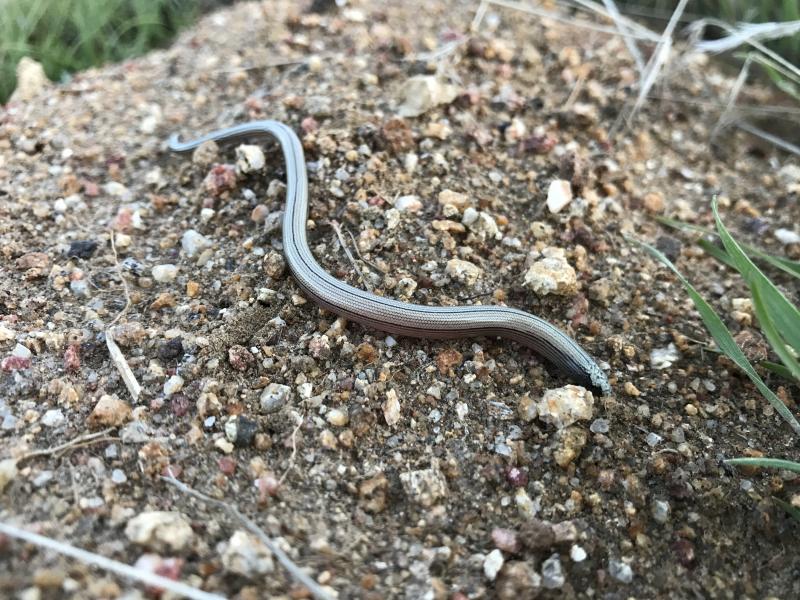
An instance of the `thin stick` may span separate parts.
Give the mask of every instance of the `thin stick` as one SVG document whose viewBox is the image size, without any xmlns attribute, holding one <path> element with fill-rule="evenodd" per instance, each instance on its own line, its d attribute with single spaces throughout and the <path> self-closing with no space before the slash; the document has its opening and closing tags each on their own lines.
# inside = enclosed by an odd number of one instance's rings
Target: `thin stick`
<svg viewBox="0 0 800 600">
<path fill-rule="evenodd" d="M 625 120 L 629 126 L 644 102 L 650 90 L 655 83 L 657 79 L 662 67 L 666 62 L 669 57 L 672 46 L 672 34 L 677 24 L 680 17 L 684 10 L 688 0 L 681 0 L 673 13 L 672 17 L 663 31 L 661 38 L 642 75 L 640 82 L 640 88 L 638 97 L 631 111 Z"/>
<path fill-rule="evenodd" d="M 755 136 L 765 140 L 786 151 L 794 154 L 800 156 L 800 147 L 772 134 L 746 122 L 739 122 L 734 125 L 740 129 Z"/>
<path fill-rule="evenodd" d="M 726 125 L 731 120 L 730 116 L 734 109 L 736 101 L 747 79 L 749 72 L 749 68 L 752 61 L 751 55 L 749 54 L 732 87 L 730 94 L 723 111 L 720 115 L 711 133 L 711 138 L 714 139 L 717 135 Z"/>
<path fill-rule="evenodd" d="M 379 273 L 384 274 L 385 271 L 372 262 L 368 260 L 363 256 L 358 247 L 358 244 L 352 232 L 348 228 L 346 231 L 350 237 L 359 259 Z"/>
<path fill-rule="evenodd" d="M 282 485 L 293 465 L 297 453 L 296 436 L 297 432 L 304 422 L 305 414 L 303 413 L 299 419 L 291 435 L 292 448 L 292 452 L 289 459 L 289 463 L 284 472 L 281 476 L 278 481 L 279 485 Z"/>
<path fill-rule="evenodd" d="M 108 325 L 107 329 L 114 325 L 129 309 L 132 305 L 132 302 L 127 282 L 124 277 L 118 260 L 118 256 L 115 245 L 115 235 L 113 230 L 110 230 L 110 241 L 113 254 L 116 271 L 122 283 L 126 300 L 126 304 L 123 308 Z"/>
<path fill-rule="evenodd" d="M 613 0 L 603 0 L 603 3 L 608 13 L 609 18 L 613 20 L 620 32 L 620 34 L 624 33 L 629 29 L 628 20 L 622 18 Z M 628 36 L 622 35 L 623 40 L 637 67 L 638 72 L 642 74 L 645 68 L 645 64 L 634 39 Z"/>
<path fill-rule="evenodd" d="M 620 14 L 612 0 L 610 8 L 606 0 L 603 1 L 605 9 L 596 2 L 589 0 L 571 0 L 572 3 L 585 9 L 593 13 L 596 13 L 614 22 L 623 24 L 627 30 L 638 33 L 654 41 L 658 41 L 660 35 L 634 20 Z"/>
<path fill-rule="evenodd" d="M 628 32 L 620 32 L 617 28 L 600 25 L 586 21 L 578 20 L 556 12 L 530 6 L 507 0 L 487 0 L 487 3 L 535 15 L 536 16 L 550 19 L 554 21 L 568 24 L 575 27 L 583 28 L 598 32 L 616 36 L 619 35 L 650 42 L 654 42 L 658 41 L 658 37 L 654 35 L 646 35 Z"/>
<path fill-rule="evenodd" d="M 334 600 L 333 596 L 324 589 L 298 566 L 292 560 L 283 550 L 252 521 L 240 512 L 231 504 L 214 499 L 188 486 L 170 475 L 161 477 L 184 493 L 225 510 L 235 517 L 269 549 L 292 577 L 299 583 L 305 586 L 317 600 Z"/>
<path fill-rule="evenodd" d="M 132 304 L 129 288 L 121 270 L 115 245 L 115 240 L 114 231 L 110 230 L 110 239 L 116 270 L 122 282 L 123 287 L 126 299 L 126 304 L 123 308 L 109 324 L 106 328 L 105 333 L 105 338 L 108 351 L 112 362 L 118 371 L 134 401 L 137 402 L 142 390 L 141 386 L 136 378 L 125 357 L 113 337 L 112 326 L 128 311 Z"/>
<path fill-rule="evenodd" d="M 44 449 L 35 450 L 27 453 L 18 459 L 18 463 L 35 457 L 48 455 L 89 443 L 98 443 L 104 441 L 109 441 L 114 438 L 103 438 L 115 428 L 108 428 L 102 431 L 80 436 L 64 443 Z"/>
<path fill-rule="evenodd" d="M 345 253 L 362 284 L 371 293 L 373 292 L 372 288 L 363 276 L 355 261 L 355 260 L 346 244 L 338 222 L 334 220 L 330 221 L 330 222 L 338 238 L 341 247 Z"/>
<path fill-rule="evenodd" d="M 479 5 L 474 16 L 470 26 L 470 31 L 476 34 L 482 22 L 487 10 L 487 0 L 481 0 Z"/>
<path fill-rule="evenodd" d="M 225 600 L 224 596 L 203 591 L 188 585 L 126 564 L 41 535 L 18 528 L 10 524 L 0 522 L 0 533 L 13 537 L 75 559 L 87 564 L 101 568 L 121 576 L 189 598 L 193 600 Z"/>
</svg>

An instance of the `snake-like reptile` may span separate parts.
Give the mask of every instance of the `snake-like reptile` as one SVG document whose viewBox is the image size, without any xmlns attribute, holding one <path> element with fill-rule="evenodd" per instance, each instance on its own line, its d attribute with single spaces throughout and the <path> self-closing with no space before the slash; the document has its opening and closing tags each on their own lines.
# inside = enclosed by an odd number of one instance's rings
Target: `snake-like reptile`
<svg viewBox="0 0 800 600">
<path fill-rule="evenodd" d="M 499 306 L 458 306 L 438 307 L 402 302 L 364 291 L 334 278 L 319 265 L 309 247 L 306 234 L 308 210 L 308 183 L 305 158 L 300 140 L 291 128 L 277 121 L 261 120 L 214 131 L 191 141 L 182 142 L 176 134 L 169 139 L 170 150 L 180 154 L 190 153 L 201 144 L 209 140 L 222 144 L 242 142 L 247 139 L 272 136 L 280 143 L 286 162 L 286 204 L 282 230 L 285 258 L 300 288 L 318 304 L 345 318 L 384 332 L 412 337 L 441 339 L 486 336 L 498 336 L 516 341 L 530 348 L 543 357 L 558 370 L 577 383 L 606 395 L 612 391 L 605 373 L 584 349 L 558 328 L 537 316 L 516 309 Z"/>
</svg>

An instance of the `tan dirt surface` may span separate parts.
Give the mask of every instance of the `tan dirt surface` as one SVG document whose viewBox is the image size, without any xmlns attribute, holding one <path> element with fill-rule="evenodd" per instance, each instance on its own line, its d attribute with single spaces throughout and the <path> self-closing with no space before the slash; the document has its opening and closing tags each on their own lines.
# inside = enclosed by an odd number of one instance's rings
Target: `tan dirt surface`
<svg viewBox="0 0 800 600">
<path fill-rule="evenodd" d="M 319 14 L 283 1 L 240 4 L 205 18 L 168 50 L 82 74 L 0 111 L 0 457 L 0 519 L 128 564 L 134 564 L 232 598 L 307 598 L 270 554 L 226 511 L 182 494 L 160 477 L 171 471 L 180 481 L 247 514 L 317 581 L 342 598 L 787 598 L 799 596 L 797 527 L 770 499 L 795 496 L 798 480 L 780 473 L 728 470 L 721 460 L 742 455 L 800 459 L 790 429 L 735 367 L 710 349 L 708 335 L 675 277 L 624 239 L 624 233 L 654 243 L 677 262 L 756 357 L 766 348 L 752 324 L 742 282 L 685 237 L 656 223 L 659 214 L 709 227 L 711 197 L 718 194 L 725 221 L 748 241 L 796 259 L 800 246 L 780 244 L 773 232 L 800 224 L 798 170 L 785 156 L 736 130 L 711 133 L 733 79 L 704 57 L 676 54 L 655 93 L 683 101 L 651 100 L 628 129 L 617 121 L 635 102 L 637 73 L 621 38 L 495 6 L 470 34 L 477 2 L 356 3 Z M 165 139 L 175 131 L 189 137 L 251 119 L 288 122 L 303 140 L 310 176 L 310 244 L 319 261 L 336 276 L 379 294 L 425 304 L 506 304 L 540 315 L 570 333 L 606 367 L 615 395 L 593 400 L 573 423 L 539 417 L 544 393 L 570 384 L 526 348 L 497 339 L 438 341 L 397 338 L 338 319 L 303 297 L 283 262 L 279 219 L 284 200 L 282 155 L 267 143 L 263 168 L 238 167 L 234 148 L 206 147 L 189 160 L 169 154 Z M 0 597 L 27 598 L 156 598 L 154 591 L 0 534 Z M 110 357 L 107 329 L 111 331 L 143 392 L 135 401 Z M 768 383 L 794 411 L 798 390 L 766 374 Z M 741 101 L 771 103 L 768 90 L 749 86 Z M 105 432 L 43 456 L 29 453 Z M 356 265 L 342 251 L 333 223 L 338 223 Z M 797 285 L 775 276 L 796 302 Z M 572 401 L 586 401 L 580 390 L 566 389 Z"/>
</svg>

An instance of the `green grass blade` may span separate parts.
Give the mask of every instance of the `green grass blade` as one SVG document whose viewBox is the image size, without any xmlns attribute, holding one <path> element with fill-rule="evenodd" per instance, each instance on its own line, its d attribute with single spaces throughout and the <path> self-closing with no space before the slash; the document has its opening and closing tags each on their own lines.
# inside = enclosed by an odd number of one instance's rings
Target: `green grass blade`
<svg viewBox="0 0 800 600">
<path fill-rule="evenodd" d="M 800 473 L 800 463 L 793 461 L 783 459 L 765 458 L 735 458 L 723 461 L 727 464 L 735 466 L 745 466 L 758 467 L 787 470 L 793 472 Z"/>
<path fill-rule="evenodd" d="M 795 381 L 789 369 L 785 366 L 781 364 L 768 361 L 761 361 L 758 365 L 792 382 Z"/>
<path fill-rule="evenodd" d="M 736 268 L 734 263 L 725 251 L 706 239 L 701 238 L 697 240 L 697 244 L 708 254 L 720 262 L 734 269 Z"/>
<path fill-rule="evenodd" d="M 781 508 L 786 512 L 794 519 L 800 523 L 800 509 L 779 498 L 773 497 L 773 501 Z"/>
<path fill-rule="evenodd" d="M 776 354 L 781 360 L 795 381 L 800 381 L 800 364 L 787 347 L 776 326 L 771 314 L 767 309 L 763 301 L 764 285 L 757 280 L 751 289 L 753 308 L 761 329 Z"/>
<path fill-rule="evenodd" d="M 727 327 L 713 309 L 703 298 L 667 257 L 657 249 L 645 243 L 628 238 L 634 243 L 639 245 L 675 273 L 683 285 L 699 313 L 704 323 L 719 347 L 751 380 L 770 403 L 799 436 L 800 434 L 800 424 L 788 408 L 766 385 L 736 343 Z"/>
<path fill-rule="evenodd" d="M 712 209 L 720 237 L 727 252 L 736 265 L 737 269 L 753 292 L 756 285 L 760 285 L 759 291 L 764 304 L 764 308 L 773 320 L 777 328 L 793 348 L 800 351 L 800 313 L 750 259 L 724 226 L 717 210 L 717 202 L 716 197 L 712 202 Z"/>
<path fill-rule="evenodd" d="M 795 277 L 800 278 L 800 262 L 791 260 L 786 258 L 770 254 L 756 247 L 746 244 L 739 244 L 744 251 L 757 257 L 775 267 Z M 717 237 L 719 237 L 718 233 L 710 229 L 666 217 L 656 217 L 656 220 L 663 225 L 681 231 L 689 231 Z M 706 249 L 699 239 L 698 243 Z M 714 257 L 721 261 L 719 256 Z"/>
</svg>

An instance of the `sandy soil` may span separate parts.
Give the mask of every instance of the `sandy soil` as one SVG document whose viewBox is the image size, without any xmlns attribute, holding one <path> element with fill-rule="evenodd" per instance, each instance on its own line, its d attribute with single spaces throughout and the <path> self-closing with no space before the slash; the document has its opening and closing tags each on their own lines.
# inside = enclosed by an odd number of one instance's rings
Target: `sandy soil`
<svg viewBox="0 0 800 600">
<path fill-rule="evenodd" d="M 244 3 L 206 18 L 168 50 L 82 74 L 0 111 L 0 457 L 0 520 L 233 598 L 307 597 L 268 551 L 226 510 L 183 494 L 161 478 L 166 473 L 248 515 L 321 585 L 342 598 L 793 597 L 799 594 L 796 526 L 770 500 L 797 494 L 797 479 L 773 473 L 730 471 L 720 460 L 741 455 L 798 458 L 796 438 L 747 380 L 708 347 L 708 336 L 675 278 L 625 241 L 625 233 L 662 247 L 714 304 L 737 335 L 749 336 L 754 357 L 764 346 L 752 326 L 741 282 L 685 238 L 655 222 L 659 213 L 707 226 L 715 193 L 731 228 L 776 253 L 797 257 L 798 246 L 781 246 L 773 232 L 800 223 L 796 181 L 785 155 L 730 130 L 709 143 L 721 100 L 733 81 L 701 56 L 676 57 L 657 93 L 682 101 L 651 100 L 628 129 L 618 124 L 635 99 L 636 68 L 619 38 L 497 7 L 469 34 L 476 3 L 413 2 L 382 7 L 354 1 L 337 13 L 305 14 L 289 2 Z M 310 166 L 311 244 L 320 262 L 338 277 L 380 294 L 427 304 L 503 303 L 544 316 L 567 331 L 606 367 L 615 393 L 585 406 L 581 418 L 560 428 L 535 413 L 543 393 L 569 384 L 527 349 L 501 340 L 424 341 L 390 336 L 336 319 L 303 297 L 283 262 L 278 218 L 283 202 L 281 154 L 268 144 L 263 168 L 251 148 L 245 165 L 231 149 L 204 148 L 190 160 L 169 155 L 165 140 L 264 117 L 285 121 L 300 134 Z M 17 598 L 135 598 L 159 593 L 0 534 L 0 596 Z M 109 330 L 143 390 L 135 401 L 108 353 Z M 437 82 L 441 103 L 405 97 L 414 76 Z M 553 181 L 574 195 L 556 214 L 546 203 Z M 552 269 L 556 293 L 545 293 L 535 282 L 539 267 Z M 793 410 L 798 390 L 766 377 Z M 770 102 L 767 89 L 746 89 L 748 102 Z M 337 222 L 354 262 L 342 251 L 333 224 Z M 673 354 L 667 365 L 653 363 L 652 352 Z M 796 300 L 798 289 L 777 276 Z"/>
</svg>

